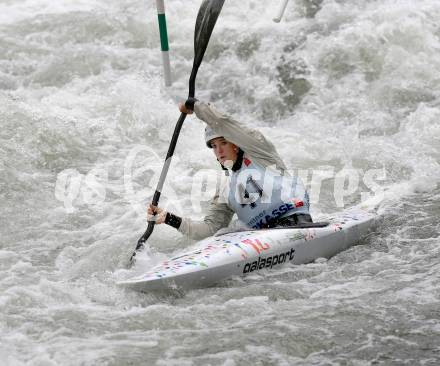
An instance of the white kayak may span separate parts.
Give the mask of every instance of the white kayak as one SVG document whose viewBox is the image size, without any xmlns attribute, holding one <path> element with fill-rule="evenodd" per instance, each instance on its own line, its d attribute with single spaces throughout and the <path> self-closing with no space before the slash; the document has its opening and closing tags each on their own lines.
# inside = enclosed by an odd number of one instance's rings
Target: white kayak
<svg viewBox="0 0 440 366">
<path fill-rule="evenodd" d="M 355 244 L 373 229 L 376 215 L 364 211 L 352 209 L 335 215 L 327 219 L 328 223 L 319 223 L 312 227 L 290 228 L 281 228 L 241 231 L 207 238 L 197 243 L 196 249 L 165 261 L 149 270 L 144 274 L 118 282 L 118 284 L 130 287 L 140 291 L 163 290 L 171 288 L 180 288 L 185 289 L 206 287 L 233 276 L 244 276 L 251 273 L 276 268 L 286 263 L 301 264 L 311 262 L 318 258 L 329 258 Z"/>
</svg>

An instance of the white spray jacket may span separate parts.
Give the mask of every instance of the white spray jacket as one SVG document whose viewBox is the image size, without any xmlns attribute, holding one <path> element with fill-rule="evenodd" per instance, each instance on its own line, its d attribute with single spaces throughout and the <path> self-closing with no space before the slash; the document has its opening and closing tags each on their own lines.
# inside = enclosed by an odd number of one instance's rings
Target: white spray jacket
<svg viewBox="0 0 440 366">
<path fill-rule="evenodd" d="M 217 111 L 211 104 L 202 102 L 196 102 L 194 108 L 195 115 L 207 124 L 216 132 L 230 142 L 240 147 L 244 152 L 244 157 L 254 161 L 260 166 L 267 168 L 273 167 L 282 173 L 287 169 L 276 150 L 275 146 L 262 135 L 262 133 L 254 129 L 244 126 L 230 117 Z M 207 214 L 202 221 L 196 221 L 189 218 L 183 218 L 180 226 L 178 230 L 192 239 L 199 240 L 213 235 L 220 229 L 228 226 L 235 212 L 221 196 L 222 192 L 218 191 L 210 202 Z"/>
</svg>

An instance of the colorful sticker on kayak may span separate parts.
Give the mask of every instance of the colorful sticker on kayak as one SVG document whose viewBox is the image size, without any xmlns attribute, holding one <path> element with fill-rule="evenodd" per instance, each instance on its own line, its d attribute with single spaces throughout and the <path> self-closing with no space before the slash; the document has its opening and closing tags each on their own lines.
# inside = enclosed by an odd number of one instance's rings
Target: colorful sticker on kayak
<svg viewBox="0 0 440 366">
<path fill-rule="evenodd" d="M 304 233 L 304 239 L 305 241 L 309 241 L 314 239 L 316 235 L 316 230 L 314 229 L 307 229 Z"/>
<path fill-rule="evenodd" d="M 334 232 L 341 231 L 343 229 L 341 224 L 339 223 L 334 223 L 333 226 L 333 230 Z"/>
<path fill-rule="evenodd" d="M 160 278 L 165 277 L 170 274 L 175 273 L 182 268 L 190 266 L 201 267 L 208 267 L 208 264 L 204 261 L 210 258 L 212 252 L 220 248 L 224 248 L 226 245 L 218 246 L 213 245 L 209 245 L 196 251 L 176 257 L 162 263 L 162 264 L 146 274 L 144 278 L 152 277 L 156 277 Z"/>
<path fill-rule="evenodd" d="M 258 239 L 253 239 L 255 240 L 249 239 L 245 239 L 247 240 L 243 240 L 242 243 L 253 248 L 257 253 L 258 254 L 259 254 L 263 251 L 268 250 L 270 247 L 271 246 L 267 243 L 260 243 L 262 242 Z"/>
<path fill-rule="evenodd" d="M 200 267 L 208 267 L 207 261 L 211 256 L 213 252 L 220 250 L 224 250 L 227 254 L 232 255 L 231 248 L 236 247 L 241 250 L 243 259 L 247 259 L 249 248 L 259 253 L 270 248 L 269 244 L 263 243 L 257 239 L 245 239 L 238 243 L 231 240 L 219 239 L 215 239 L 214 243 L 210 244 L 205 247 L 183 255 L 175 257 L 167 261 L 164 261 L 162 264 L 146 274 L 143 278 L 155 277 L 160 278 L 177 273 L 181 269 L 189 266 Z M 249 237 L 248 233 L 243 233 L 242 238 Z"/>
<path fill-rule="evenodd" d="M 303 232 L 299 231 L 296 232 L 292 234 L 290 233 L 287 234 L 287 236 L 289 239 L 294 241 L 301 240 L 305 239 L 305 234 Z"/>
<path fill-rule="evenodd" d="M 234 245 L 242 251 L 242 258 L 245 259 L 248 257 L 249 253 L 248 254 L 248 249 L 252 249 L 254 251 L 258 254 L 259 254 L 264 251 L 270 249 L 270 245 L 267 243 L 263 243 L 258 239 L 244 239 L 246 240 L 242 240 L 238 243 L 234 243 Z"/>
</svg>

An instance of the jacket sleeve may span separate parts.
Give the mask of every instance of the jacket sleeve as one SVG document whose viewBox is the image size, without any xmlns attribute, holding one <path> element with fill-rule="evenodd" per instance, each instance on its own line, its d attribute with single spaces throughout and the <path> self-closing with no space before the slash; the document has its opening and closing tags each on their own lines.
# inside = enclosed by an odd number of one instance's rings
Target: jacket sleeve
<svg viewBox="0 0 440 366">
<path fill-rule="evenodd" d="M 194 110 L 197 117 L 205 122 L 219 134 L 229 141 L 241 148 L 246 153 L 250 156 L 266 162 L 267 165 L 275 165 L 281 169 L 285 170 L 286 168 L 283 162 L 279 156 L 274 145 L 264 137 L 262 133 L 254 129 L 244 126 L 237 121 L 230 117 L 217 111 L 213 106 L 208 103 L 198 101 L 195 103 Z"/>
<path fill-rule="evenodd" d="M 183 218 L 178 231 L 192 239 L 196 240 L 200 240 L 213 235 L 220 229 L 228 226 L 234 214 L 234 211 L 230 209 L 227 204 L 218 202 L 218 194 L 211 201 L 209 207 L 208 212 L 203 221 L 195 221 L 188 218 Z"/>
</svg>

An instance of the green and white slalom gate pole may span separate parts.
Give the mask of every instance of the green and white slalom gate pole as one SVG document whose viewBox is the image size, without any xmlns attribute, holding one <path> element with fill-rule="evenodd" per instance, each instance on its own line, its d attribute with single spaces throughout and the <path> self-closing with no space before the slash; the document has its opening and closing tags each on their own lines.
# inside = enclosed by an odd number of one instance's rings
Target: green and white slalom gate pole
<svg viewBox="0 0 440 366">
<path fill-rule="evenodd" d="M 163 64 L 164 71 L 165 85 L 168 86 L 172 85 L 171 74 L 170 62 L 169 55 L 169 49 L 167 29 L 165 11 L 165 7 L 164 0 L 156 0 L 159 27 L 161 47 Z"/>
<path fill-rule="evenodd" d="M 278 13 L 278 14 L 274 19 L 273 17 L 273 21 L 278 23 L 280 22 L 282 18 L 284 13 L 287 6 L 287 4 L 289 0 L 282 0 Z"/>
</svg>

